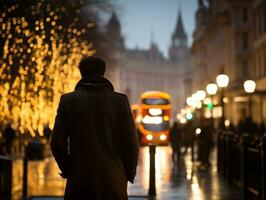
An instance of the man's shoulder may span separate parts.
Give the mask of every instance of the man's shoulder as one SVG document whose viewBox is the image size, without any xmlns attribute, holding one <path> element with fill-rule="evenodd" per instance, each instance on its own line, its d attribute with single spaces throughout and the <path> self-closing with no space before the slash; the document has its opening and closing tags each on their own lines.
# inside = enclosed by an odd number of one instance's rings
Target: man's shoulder
<svg viewBox="0 0 266 200">
<path fill-rule="evenodd" d="M 75 95 L 75 91 L 67 93 L 61 95 L 61 101 L 66 101 L 66 100 L 71 98 L 71 97 Z"/>
<path fill-rule="evenodd" d="M 113 93 L 119 97 L 123 98 L 127 98 L 127 95 L 126 94 L 114 91 Z"/>
<path fill-rule="evenodd" d="M 124 101 L 128 101 L 128 98 L 126 94 L 118 92 L 112 91 L 114 92 L 111 92 L 112 95 L 119 100 Z M 72 97 L 76 95 L 77 91 L 73 91 L 73 92 L 66 93 L 61 95 L 61 99 L 66 100 L 66 99 L 70 99 Z"/>
<path fill-rule="evenodd" d="M 128 101 L 128 98 L 126 94 L 121 93 L 117 92 L 113 92 L 114 95 L 119 99 L 123 101 Z"/>
<path fill-rule="evenodd" d="M 61 95 L 61 98 L 67 98 L 73 96 L 75 93 L 75 91 L 71 91 L 73 92 L 66 93 Z"/>
</svg>

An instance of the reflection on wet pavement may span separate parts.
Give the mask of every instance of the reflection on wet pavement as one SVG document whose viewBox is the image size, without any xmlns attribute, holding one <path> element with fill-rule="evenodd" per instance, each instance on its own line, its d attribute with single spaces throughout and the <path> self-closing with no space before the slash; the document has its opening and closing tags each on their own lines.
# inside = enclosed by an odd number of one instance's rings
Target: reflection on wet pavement
<svg viewBox="0 0 266 200">
<path fill-rule="evenodd" d="M 183 158 L 179 167 L 175 166 L 172 162 L 171 152 L 172 154 L 171 147 L 157 147 L 156 152 L 156 179 L 157 199 L 160 200 L 203 200 L 207 199 L 216 200 L 239 200 L 243 199 L 240 189 L 232 185 L 228 185 L 226 181 L 219 177 L 217 173 L 216 162 L 216 153 L 214 150 L 211 156 L 212 166 L 208 168 L 204 169 L 196 162 L 192 162 L 190 150 Z M 140 154 L 140 158 L 136 180 L 134 185 L 129 185 L 129 194 L 136 195 L 134 194 L 143 195 L 147 194 L 149 183 L 149 149 L 147 147 L 141 149 Z"/>
<path fill-rule="evenodd" d="M 207 169 L 202 169 L 197 162 L 193 163 L 192 164 L 190 151 L 187 153 L 182 160 L 179 167 L 173 165 L 171 155 L 171 147 L 156 147 L 156 178 L 157 200 L 172 200 L 176 199 L 181 200 L 202 200 L 206 199 L 215 200 L 239 200 L 243 199 L 240 189 L 228 184 L 223 179 L 218 176 L 216 166 L 216 153 L 212 152 L 212 166 Z M 58 176 L 58 169 L 53 158 L 46 158 L 43 162 L 31 161 L 29 164 L 28 187 L 29 196 L 36 195 L 52 195 L 59 196 L 64 194 L 65 181 Z M 140 151 L 140 156 L 136 179 L 134 184 L 129 184 L 128 191 L 130 195 L 146 195 L 149 187 L 149 147 L 143 147 Z M 18 160 L 14 161 L 13 178 L 13 186 L 14 200 L 18 200 L 21 196 L 22 186 L 22 161 Z"/>
</svg>

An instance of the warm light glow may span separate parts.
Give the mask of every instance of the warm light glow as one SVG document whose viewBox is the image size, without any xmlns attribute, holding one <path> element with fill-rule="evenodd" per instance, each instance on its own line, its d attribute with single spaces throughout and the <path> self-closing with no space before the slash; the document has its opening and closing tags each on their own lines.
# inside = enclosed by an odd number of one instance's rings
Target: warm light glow
<svg viewBox="0 0 266 200">
<path fill-rule="evenodd" d="M 212 103 L 212 102 L 211 98 L 205 98 L 203 102 L 205 105 Z"/>
<path fill-rule="evenodd" d="M 223 100 L 224 103 L 228 103 L 229 101 L 230 100 L 226 97 L 224 97 Z"/>
<path fill-rule="evenodd" d="M 256 88 L 256 84 L 255 81 L 251 80 L 247 80 L 245 81 L 243 87 L 244 85 L 244 89 L 246 93 L 254 93 Z"/>
<path fill-rule="evenodd" d="M 142 115 L 138 114 L 140 115 L 137 115 L 136 120 L 137 123 L 140 123 L 142 120 Z"/>
<path fill-rule="evenodd" d="M 177 119 L 180 120 L 181 120 L 182 116 L 182 114 L 180 113 L 178 114 L 177 115 Z"/>
<path fill-rule="evenodd" d="M 146 124 L 159 124 L 163 122 L 163 118 L 159 116 L 155 117 L 153 117 L 146 115 L 142 120 L 143 123 Z"/>
<path fill-rule="evenodd" d="M 150 115 L 154 116 L 159 115 L 163 114 L 162 113 L 162 109 L 156 108 L 150 108 L 148 111 Z"/>
<path fill-rule="evenodd" d="M 182 109 L 181 110 L 181 114 L 184 115 L 186 114 L 186 109 L 184 108 Z"/>
<path fill-rule="evenodd" d="M 181 118 L 180 121 L 181 124 L 184 124 L 188 121 L 184 118 Z"/>
<path fill-rule="evenodd" d="M 191 97 L 192 97 L 193 102 L 195 102 L 199 101 L 198 98 L 197 94 L 195 93 L 193 93 Z"/>
<path fill-rule="evenodd" d="M 201 129 L 199 128 L 197 128 L 195 132 L 197 135 L 201 134 Z"/>
<path fill-rule="evenodd" d="M 197 109 L 201 109 L 202 107 L 202 102 L 198 101 L 200 102 L 197 102 L 196 107 Z"/>
<path fill-rule="evenodd" d="M 161 136 L 160 134 L 160 140 L 165 141 L 167 139 L 166 135 L 162 134 Z"/>
<path fill-rule="evenodd" d="M 147 140 L 151 141 L 153 138 L 154 137 L 150 134 L 149 133 L 146 137 Z"/>
<path fill-rule="evenodd" d="M 188 113 L 187 112 L 186 117 L 187 120 L 191 120 L 193 118 L 193 114 L 192 113 Z"/>
<path fill-rule="evenodd" d="M 229 83 L 229 77 L 225 74 L 221 74 L 217 76 L 216 79 L 216 80 L 218 87 L 223 88 L 227 87 Z"/>
<path fill-rule="evenodd" d="M 206 86 L 206 90 L 209 95 L 215 95 L 217 92 L 218 88 L 216 84 L 212 83 L 211 83 Z"/>
<path fill-rule="evenodd" d="M 64 42 L 60 36 L 60 31 L 55 28 L 51 30 L 51 25 L 56 25 L 58 20 L 50 18 L 39 20 L 32 24 L 24 17 L 17 16 L 9 20 L 10 16 L 1 22 L 2 29 L 1 30 L 1 40 L 3 43 L 0 50 L 2 53 L 0 59 L 0 119 L 2 125 L 12 122 L 21 135 L 29 131 L 32 137 L 43 134 L 43 127 L 47 124 L 52 127 L 60 98 L 63 93 L 73 91 L 77 82 L 81 78 L 77 66 L 83 56 L 88 56 L 93 54 L 91 43 L 82 39 L 83 35 L 79 36 L 71 34 L 64 36 Z M 10 73 L 11 68 L 18 68 L 17 73 Z M 33 6 L 33 15 L 38 8 Z M 50 33 L 46 35 L 44 30 L 49 30 Z M 13 16 L 9 12 L 8 15 Z"/>
<path fill-rule="evenodd" d="M 193 98 L 192 97 L 188 97 L 186 100 L 187 105 L 189 106 L 193 106 L 194 104 Z"/>
<path fill-rule="evenodd" d="M 228 127 L 230 126 L 230 120 L 226 119 L 224 122 L 225 126 Z"/>
<path fill-rule="evenodd" d="M 170 120 L 169 116 L 165 115 L 163 118 L 164 121 L 169 121 Z"/>
<path fill-rule="evenodd" d="M 196 92 L 197 98 L 199 101 L 203 101 L 204 100 L 206 96 L 206 92 L 203 90 L 199 90 Z"/>
</svg>

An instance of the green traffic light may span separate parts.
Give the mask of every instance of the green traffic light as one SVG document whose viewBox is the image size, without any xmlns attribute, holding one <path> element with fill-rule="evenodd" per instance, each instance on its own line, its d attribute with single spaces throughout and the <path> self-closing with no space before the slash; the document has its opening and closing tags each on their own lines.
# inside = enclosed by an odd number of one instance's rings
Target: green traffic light
<svg viewBox="0 0 266 200">
<path fill-rule="evenodd" d="M 212 110 L 214 107 L 213 103 L 208 103 L 207 105 L 207 109 Z"/>
</svg>

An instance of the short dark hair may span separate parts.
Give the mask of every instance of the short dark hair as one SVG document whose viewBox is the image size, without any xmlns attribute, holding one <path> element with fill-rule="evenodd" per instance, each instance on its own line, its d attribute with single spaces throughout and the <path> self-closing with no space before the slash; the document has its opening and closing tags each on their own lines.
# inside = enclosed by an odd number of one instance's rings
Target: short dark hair
<svg viewBox="0 0 266 200">
<path fill-rule="evenodd" d="M 106 64 L 104 60 L 98 57 L 92 56 L 88 57 L 84 57 L 79 64 L 79 66 L 78 66 L 82 77 L 88 76 L 91 75 L 96 75 L 103 76 L 105 74 L 106 68 Z"/>
</svg>

